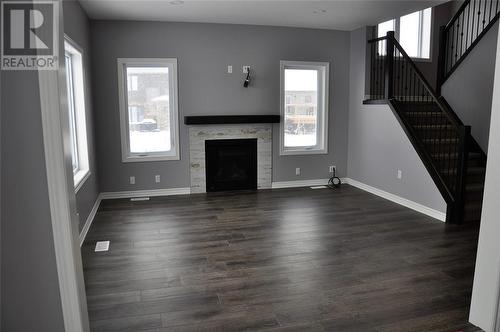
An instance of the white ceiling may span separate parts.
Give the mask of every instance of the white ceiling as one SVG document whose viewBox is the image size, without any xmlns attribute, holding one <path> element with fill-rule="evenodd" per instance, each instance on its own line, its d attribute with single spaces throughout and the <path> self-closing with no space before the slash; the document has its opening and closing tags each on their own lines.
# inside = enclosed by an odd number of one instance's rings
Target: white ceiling
<svg viewBox="0 0 500 332">
<path fill-rule="evenodd" d="M 429 7 L 447 1 L 439 0 L 422 0 L 412 1 L 408 0 L 390 1 L 367 0 L 335 1 L 308 1 L 288 0 L 268 1 L 258 0 L 250 1 L 230 0 L 222 1 L 200 0 L 96 0 L 80 0 L 83 7 L 91 19 L 106 20 L 136 20 L 216 23 L 263 25 L 331 29 L 345 30 L 349 31 L 365 25 L 371 25 L 421 9 Z"/>
</svg>

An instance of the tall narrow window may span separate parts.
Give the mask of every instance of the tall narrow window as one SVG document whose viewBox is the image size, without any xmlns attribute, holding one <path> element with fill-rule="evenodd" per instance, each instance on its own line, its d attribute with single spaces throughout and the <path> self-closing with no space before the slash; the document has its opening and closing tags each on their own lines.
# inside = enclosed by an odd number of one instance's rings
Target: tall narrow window
<svg viewBox="0 0 500 332">
<path fill-rule="evenodd" d="M 122 145 L 122 162 L 140 161 L 179 160 L 177 93 L 177 59 L 118 59 L 118 70 L 119 80 Z"/>
<path fill-rule="evenodd" d="M 68 38 L 65 38 L 65 66 L 68 107 L 69 130 L 73 173 L 75 190 L 78 191 L 90 173 L 89 168 L 87 140 L 85 106 L 85 93 L 83 73 L 82 51 L 77 45 Z"/>
<path fill-rule="evenodd" d="M 432 8 L 429 8 L 409 14 L 396 19 L 390 20 L 379 24 L 377 34 L 379 38 L 386 35 L 388 31 L 394 31 L 396 38 L 410 57 L 422 59 L 430 59 L 431 29 Z"/>
<path fill-rule="evenodd" d="M 281 138 L 280 151 L 281 155 L 294 154 L 314 154 L 327 153 L 328 121 L 328 91 L 329 63 L 324 63 L 281 61 Z"/>
</svg>

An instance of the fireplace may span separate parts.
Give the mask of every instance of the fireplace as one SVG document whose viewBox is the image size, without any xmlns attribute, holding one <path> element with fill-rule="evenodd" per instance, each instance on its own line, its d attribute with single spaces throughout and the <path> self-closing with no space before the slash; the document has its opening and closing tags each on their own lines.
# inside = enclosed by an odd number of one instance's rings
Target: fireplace
<svg viewBox="0 0 500 332">
<path fill-rule="evenodd" d="M 205 145 L 206 179 L 206 189 L 208 192 L 232 190 L 257 189 L 257 138 L 249 139 L 228 139 L 206 140 Z"/>
</svg>

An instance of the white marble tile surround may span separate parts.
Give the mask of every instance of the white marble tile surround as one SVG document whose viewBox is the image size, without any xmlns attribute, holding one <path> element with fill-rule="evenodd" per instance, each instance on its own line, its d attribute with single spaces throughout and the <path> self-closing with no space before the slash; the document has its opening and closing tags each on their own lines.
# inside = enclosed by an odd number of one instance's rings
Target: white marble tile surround
<svg viewBox="0 0 500 332">
<path fill-rule="evenodd" d="M 206 192 L 205 155 L 205 140 L 228 139 L 236 139 L 257 138 L 257 185 L 258 189 L 267 189 L 271 188 L 272 171 L 272 124 L 235 124 L 227 125 L 219 124 L 217 125 L 195 125 L 189 127 L 190 174 L 191 184 L 191 193 L 202 193 Z"/>
</svg>

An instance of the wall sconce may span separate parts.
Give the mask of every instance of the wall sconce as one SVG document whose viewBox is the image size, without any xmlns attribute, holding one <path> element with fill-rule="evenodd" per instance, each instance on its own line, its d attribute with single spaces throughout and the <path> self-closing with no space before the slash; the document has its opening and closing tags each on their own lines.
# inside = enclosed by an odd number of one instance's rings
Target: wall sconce
<svg viewBox="0 0 500 332">
<path fill-rule="evenodd" d="M 247 68 L 247 75 L 244 81 L 243 86 L 246 88 L 248 88 L 250 81 L 250 68 Z"/>
</svg>

